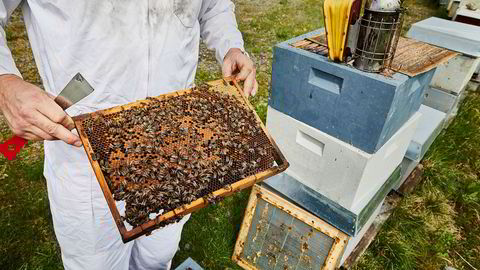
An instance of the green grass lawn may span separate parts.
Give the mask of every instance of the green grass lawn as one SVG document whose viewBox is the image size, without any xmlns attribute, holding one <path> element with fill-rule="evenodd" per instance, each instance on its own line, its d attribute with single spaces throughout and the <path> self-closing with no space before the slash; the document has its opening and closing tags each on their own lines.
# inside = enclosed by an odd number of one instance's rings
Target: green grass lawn
<svg viewBox="0 0 480 270">
<path fill-rule="evenodd" d="M 471 269 L 465 261 L 480 269 L 480 94 L 472 93 L 467 98 L 456 120 L 437 140 L 428 153 L 424 162 L 425 170 L 424 180 L 413 193 L 403 200 L 355 268 L 360 269 L 440 269 L 447 264 L 462 269 Z M 59 249 L 54 237 L 42 169 L 43 163 L 41 143 L 32 144 L 22 155 L 22 159 L 12 162 L 0 158 L 0 269 L 62 269 Z M 321 1 L 305 0 L 273 0 L 269 1 L 237 0 L 237 18 L 248 49 L 258 66 L 259 93 L 251 100 L 260 116 L 265 120 L 271 74 L 272 48 L 274 44 L 315 29 L 322 26 Z M 174 260 L 174 264 L 178 264 L 188 257 L 192 257 L 206 269 L 239 269 L 230 259 L 249 194 L 246 190 L 194 214 L 185 227 L 179 251 Z M 26 80 L 40 84 L 29 49 L 21 19 L 17 12 L 8 28 L 8 39 L 20 69 Z M 435 15 L 440 16 L 445 13 L 438 10 L 433 0 L 407 1 L 409 8 L 405 29 L 413 22 Z M 197 78 L 198 82 L 219 78 L 221 74 L 211 53 L 204 50 L 202 45 L 201 56 Z M 9 134 L 8 127 L 0 120 L 0 139 L 5 140 Z"/>
</svg>

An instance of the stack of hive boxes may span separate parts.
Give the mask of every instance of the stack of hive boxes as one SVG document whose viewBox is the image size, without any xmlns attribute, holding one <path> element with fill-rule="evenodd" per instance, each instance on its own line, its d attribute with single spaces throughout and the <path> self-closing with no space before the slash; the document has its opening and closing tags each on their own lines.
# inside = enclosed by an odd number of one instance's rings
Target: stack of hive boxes
<svg viewBox="0 0 480 270">
<path fill-rule="evenodd" d="M 425 94 L 425 99 L 420 109 L 422 115 L 419 125 L 409 146 L 405 157 L 402 163 L 402 179 L 396 187 L 398 188 L 419 163 L 423 158 L 425 154 L 442 129 L 447 127 L 457 114 L 460 105 L 466 94 L 466 88 L 472 76 L 480 66 L 480 27 L 474 26 L 433 17 L 413 24 L 407 35 L 409 37 L 424 42 L 458 52 L 459 54 L 444 64 L 438 66 L 432 79 L 430 85 Z"/>
<path fill-rule="evenodd" d="M 446 117 L 445 126 L 449 124 L 456 115 L 460 104 L 465 95 L 465 90 L 469 81 L 480 65 L 480 27 L 433 17 L 413 24 L 407 34 L 408 37 L 457 52 L 460 54 L 446 63 L 438 67 L 427 91 L 424 104 L 428 106 L 446 113 Z"/>
<path fill-rule="evenodd" d="M 294 42 L 322 33 L 323 29 L 282 43 L 276 46 L 272 74 L 272 89 L 267 116 L 267 128 L 291 165 L 284 174 L 268 179 L 265 184 L 351 237 L 340 261 L 341 264 L 352 250 L 373 221 L 389 191 L 400 181 L 400 165 L 414 134 L 421 115 L 418 111 L 422 103 L 425 91 L 433 76 L 434 69 L 411 78 L 398 72 L 389 77 L 378 74 L 361 72 L 346 65 L 333 63 L 323 56 L 290 46 Z"/>
</svg>

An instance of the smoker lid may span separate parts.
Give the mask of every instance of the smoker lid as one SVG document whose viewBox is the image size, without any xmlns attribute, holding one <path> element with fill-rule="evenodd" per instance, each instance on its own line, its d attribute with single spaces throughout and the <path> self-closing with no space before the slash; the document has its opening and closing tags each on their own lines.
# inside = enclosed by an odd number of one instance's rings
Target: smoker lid
<svg viewBox="0 0 480 270">
<path fill-rule="evenodd" d="M 480 27 L 433 17 L 413 24 L 407 34 L 408 37 L 435 45 L 441 47 L 463 53 L 463 54 L 475 57 L 480 57 Z"/>
</svg>

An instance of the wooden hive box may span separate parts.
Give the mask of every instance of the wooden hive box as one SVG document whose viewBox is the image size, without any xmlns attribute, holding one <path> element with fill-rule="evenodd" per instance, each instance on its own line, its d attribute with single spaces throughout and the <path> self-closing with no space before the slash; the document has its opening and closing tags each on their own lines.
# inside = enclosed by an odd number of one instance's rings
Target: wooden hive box
<svg viewBox="0 0 480 270">
<path fill-rule="evenodd" d="M 344 233 L 285 199 L 263 186 L 255 185 L 252 190 L 246 210 L 244 218 L 237 240 L 233 256 L 233 260 L 244 269 L 298 269 L 335 269 L 338 265 L 348 241 L 348 236 Z"/>
<path fill-rule="evenodd" d="M 74 121 L 86 152 L 124 242 L 130 241 L 172 221 L 206 206 L 206 205 L 242 189 L 249 187 L 262 180 L 285 170 L 289 165 L 270 136 L 240 87 L 230 77 L 225 79 L 209 82 L 209 88 L 203 92 L 198 89 L 188 89 L 80 116 L 74 117 Z M 133 127 L 124 123 L 131 123 L 123 119 L 128 118 L 127 111 L 142 110 L 152 110 L 156 107 L 160 111 L 170 105 L 172 99 L 179 100 L 203 98 L 203 102 L 212 102 L 222 93 L 221 98 L 243 107 L 249 126 L 255 126 L 255 132 L 249 133 L 250 137 L 245 137 L 243 145 L 264 147 L 265 153 L 241 151 L 237 147 L 241 143 L 221 147 L 221 150 L 213 150 L 212 142 L 224 142 L 217 139 L 225 134 L 230 134 L 220 127 L 219 120 L 210 118 L 203 120 L 201 129 L 196 122 L 196 99 L 187 104 L 194 104 L 187 108 L 183 102 L 182 116 L 177 111 L 174 118 L 182 120 L 177 123 L 167 116 L 160 116 L 170 121 L 170 125 L 164 122 L 151 137 L 143 137 L 146 131 L 139 131 L 153 128 L 144 123 L 152 120 L 142 119 L 135 121 Z M 141 222 L 132 225 L 133 229 L 127 230 L 128 202 L 125 198 L 127 209 L 126 214 L 121 214 L 116 206 L 116 199 L 121 200 L 124 191 L 144 192 L 149 187 L 153 188 L 150 194 L 157 194 L 154 186 L 159 189 L 163 188 L 161 202 L 157 202 L 156 210 L 168 204 L 164 203 L 177 189 L 178 184 L 165 183 L 173 178 L 153 178 L 152 174 L 146 176 L 139 182 L 125 182 L 126 175 L 122 173 L 122 169 L 127 170 L 133 166 L 137 169 L 130 175 L 136 175 L 146 168 L 146 164 L 154 164 L 171 174 L 171 170 L 182 171 L 181 175 L 175 174 L 174 181 L 188 179 L 185 183 L 194 191 L 195 197 L 184 201 L 174 202 L 170 208 L 143 212 Z M 179 169 L 181 156 L 178 149 L 185 149 L 187 153 L 202 153 L 189 159 L 214 165 L 218 168 L 227 162 L 242 173 L 236 174 L 230 170 L 220 177 L 220 173 L 195 176 L 195 170 L 205 169 L 205 164 L 202 168 L 184 165 Z M 126 129 L 128 135 L 119 135 L 112 129 Z M 138 144 L 136 149 L 125 150 L 133 140 Z M 217 113 L 230 113 L 228 109 L 216 106 Z M 145 145 L 150 139 L 155 141 L 155 153 L 152 142 L 149 150 Z M 228 122 L 231 128 L 230 114 L 221 119 Z M 237 168 L 248 162 L 253 164 L 248 167 Z M 172 127 L 176 131 L 169 131 L 166 126 Z M 187 195 L 175 195 L 181 199 Z M 236 137 L 244 136 L 237 132 Z M 198 183 L 204 187 L 197 188 Z M 206 178 L 214 179 L 207 182 Z M 224 150 L 229 152 L 220 154 Z M 161 200 L 155 197 L 155 201 Z"/>
</svg>

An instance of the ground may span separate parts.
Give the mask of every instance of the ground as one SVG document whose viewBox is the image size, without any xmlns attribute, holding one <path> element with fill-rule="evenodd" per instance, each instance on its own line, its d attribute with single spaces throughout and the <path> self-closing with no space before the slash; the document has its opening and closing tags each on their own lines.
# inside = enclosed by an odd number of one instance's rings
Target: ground
<svg viewBox="0 0 480 270">
<path fill-rule="evenodd" d="M 440 269 L 447 265 L 463 269 L 473 269 L 468 264 L 480 269 L 480 94 L 471 92 L 464 103 L 456 120 L 436 141 L 424 160 L 425 172 L 424 180 L 413 193 L 404 199 L 354 269 Z M 0 269 L 62 269 L 61 258 L 52 227 L 45 182 L 42 173 L 43 166 L 42 143 L 31 144 L 17 161 L 10 162 L 0 158 Z M 307 0 L 273 0 L 260 2 L 252 0 L 237 0 L 237 17 L 247 48 L 258 67 L 259 93 L 251 100 L 260 116 L 265 120 L 271 72 L 272 48 L 274 44 L 322 26 L 322 16 L 321 1 Z M 174 260 L 174 264 L 178 264 L 188 257 L 192 257 L 206 269 L 240 269 L 230 259 L 249 193 L 248 189 L 221 202 L 195 213 L 185 227 L 179 251 Z M 36 84 L 41 84 L 28 44 L 21 16 L 16 12 L 7 28 L 7 37 L 17 63 L 25 79 Z M 408 29 L 411 23 L 430 16 L 442 16 L 446 13 L 441 11 L 432 0 L 406 0 L 409 9 L 404 29 Z M 197 75 L 198 82 L 219 78 L 221 74 L 212 54 L 202 46 L 199 69 Z M 0 141 L 6 140 L 10 134 L 7 125 L 0 119 Z"/>
</svg>

